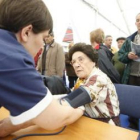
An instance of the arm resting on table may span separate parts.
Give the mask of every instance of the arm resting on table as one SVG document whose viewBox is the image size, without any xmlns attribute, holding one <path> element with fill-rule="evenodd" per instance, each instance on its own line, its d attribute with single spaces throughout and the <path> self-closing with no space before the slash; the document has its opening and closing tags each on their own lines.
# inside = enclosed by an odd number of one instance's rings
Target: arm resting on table
<svg viewBox="0 0 140 140">
<path fill-rule="evenodd" d="M 45 129 L 50 130 L 54 130 L 64 126 L 70 124 L 74 122 L 82 116 L 84 112 L 83 110 L 79 108 L 75 109 L 68 105 L 67 102 L 63 102 L 61 106 L 59 102 L 59 101 L 55 99 L 53 99 L 49 106 L 41 113 L 35 118 L 24 123 L 23 124 L 15 125 L 12 124 L 9 118 L 3 119 L 5 120 L 0 121 L 0 137 L 4 137 L 14 132 L 19 130 L 30 126 L 35 124 Z"/>
</svg>

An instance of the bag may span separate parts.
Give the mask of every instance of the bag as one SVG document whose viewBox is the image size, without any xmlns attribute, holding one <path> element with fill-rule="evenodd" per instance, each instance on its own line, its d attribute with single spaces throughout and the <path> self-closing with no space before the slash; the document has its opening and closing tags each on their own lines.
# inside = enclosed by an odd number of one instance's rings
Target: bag
<svg viewBox="0 0 140 140">
<path fill-rule="evenodd" d="M 63 83 L 63 79 L 58 76 L 53 75 L 55 76 L 46 76 L 42 75 L 44 82 L 45 86 L 48 87 L 49 90 L 51 91 L 52 95 L 67 94 L 71 92 L 69 88 L 65 86 L 64 81 Z"/>
</svg>

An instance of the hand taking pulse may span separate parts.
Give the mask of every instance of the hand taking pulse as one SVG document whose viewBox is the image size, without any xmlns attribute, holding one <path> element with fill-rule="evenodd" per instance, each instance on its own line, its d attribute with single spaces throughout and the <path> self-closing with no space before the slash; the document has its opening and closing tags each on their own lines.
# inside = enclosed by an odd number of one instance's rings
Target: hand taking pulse
<svg viewBox="0 0 140 140">
<path fill-rule="evenodd" d="M 133 52 L 129 52 L 128 54 L 128 58 L 131 59 L 138 59 L 138 55 L 137 55 Z"/>
</svg>

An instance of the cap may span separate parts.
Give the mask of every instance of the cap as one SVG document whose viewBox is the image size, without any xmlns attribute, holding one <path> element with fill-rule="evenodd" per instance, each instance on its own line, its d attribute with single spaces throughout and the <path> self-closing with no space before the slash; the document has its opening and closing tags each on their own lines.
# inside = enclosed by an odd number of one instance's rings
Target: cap
<svg viewBox="0 0 140 140">
<path fill-rule="evenodd" d="M 115 40 L 117 41 L 122 40 L 126 40 L 126 38 L 124 37 L 120 37 Z"/>
</svg>

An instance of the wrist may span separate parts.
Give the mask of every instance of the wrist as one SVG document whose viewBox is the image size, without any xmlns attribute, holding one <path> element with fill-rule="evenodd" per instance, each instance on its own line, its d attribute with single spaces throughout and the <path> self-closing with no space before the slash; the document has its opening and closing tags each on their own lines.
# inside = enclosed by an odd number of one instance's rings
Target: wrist
<svg viewBox="0 0 140 140">
<path fill-rule="evenodd" d="M 77 108 L 80 109 L 84 112 L 85 112 L 85 107 L 84 106 L 81 106 Z"/>
</svg>

